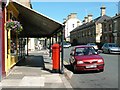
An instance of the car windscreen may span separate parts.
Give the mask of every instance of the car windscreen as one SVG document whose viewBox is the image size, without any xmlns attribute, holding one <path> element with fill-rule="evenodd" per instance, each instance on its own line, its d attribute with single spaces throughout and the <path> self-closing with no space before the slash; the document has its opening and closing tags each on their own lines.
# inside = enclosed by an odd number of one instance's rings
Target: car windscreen
<svg viewBox="0 0 120 90">
<path fill-rule="evenodd" d="M 92 47 L 79 47 L 81 48 L 76 48 L 75 54 L 76 56 L 83 55 L 90 55 L 97 54 L 94 48 Z"/>
<path fill-rule="evenodd" d="M 109 47 L 118 47 L 118 45 L 114 44 L 109 44 Z"/>
</svg>

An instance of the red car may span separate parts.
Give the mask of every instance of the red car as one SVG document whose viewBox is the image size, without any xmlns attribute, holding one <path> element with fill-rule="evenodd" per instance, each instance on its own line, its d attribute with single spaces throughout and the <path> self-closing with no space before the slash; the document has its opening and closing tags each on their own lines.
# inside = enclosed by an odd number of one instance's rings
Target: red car
<svg viewBox="0 0 120 90">
<path fill-rule="evenodd" d="M 95 70 L 103 72 L 104 70 L 104 60 L 99 54 L 99 52 L 96 52 L 94 48 L 91 46 L 85 45 L 81 45 L 79 46 L 75 46 L 71 51 L 69 60 L 71 65 L 73 66 L 74 72 L 79 71 L 88 71 Z"/>
</svg>

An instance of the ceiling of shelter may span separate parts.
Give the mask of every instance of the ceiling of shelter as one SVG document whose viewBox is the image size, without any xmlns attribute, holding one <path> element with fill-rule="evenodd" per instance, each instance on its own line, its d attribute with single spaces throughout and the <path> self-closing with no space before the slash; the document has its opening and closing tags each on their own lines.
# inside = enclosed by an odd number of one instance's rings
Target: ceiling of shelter
<svg viewBox="0 0 120 90">
<path fill-rule="evenodd" d="M 21 33 L 20 36 L 23 37 L 48 37 L 52 36 L 55 32 L 60 32 L 58 31 L 62 30 L 62 28 L 63 24 L 61 24 L 54 20 L 49 18 L 48 17 L 41 14 L 35 11 L 20 4 L 16 2 L 12 2 L 13 4 L 19 12 L 19 14 L 18 18 L 24 29 Z"/>
</svg>

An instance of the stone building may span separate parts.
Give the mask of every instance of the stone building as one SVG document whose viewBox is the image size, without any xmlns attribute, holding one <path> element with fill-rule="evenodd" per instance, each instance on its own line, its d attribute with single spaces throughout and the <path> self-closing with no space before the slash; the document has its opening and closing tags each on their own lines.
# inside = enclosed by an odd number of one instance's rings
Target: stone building
<svg viewBox="0 0 120 90">
<path fill-rule="evenodd" d="M 83 24 L 80 26 L 79 26 L 70 32 L 70 42 L 74 45 L 80 44 L 95 43 L 99 44 L 101 43 L 101 39 L 100 39 L 102 35 L 102 22 L 104 22 L 104 20 L 107 20 L 111 18 L 105 14 L 106 10 L 106 8 L 107 7 L 103 6 L 99 9 L 101 9 L 101 15 L 98 17 L 92 20 L 92 16 L 91 14 L 86 17 L 85 18 Z"/>
<path fill-rule="evenodd" d="M 66 41 L 70 41 L 70 31 L 71 31 L 77 27 L 77 26 L 81 25 L 81 21 L 77 18 L 77 14 L 76 13 L 72 13 L 69 15 L 68 16 L 66 20 L 65 18 L 63 23 L 65 26 L 65 37 Z"/>
<path fill-rule="evenodd" d="M 119 31 L 120 27 L 119 25 L 120 21 L 120 14 L 117 15 L 116 13 L 116 16 L 115 16 L 108 20 L 106 20 L 102 23 L 103 27 L 102 31 L 103 29 L 102 33 L 102 36 L 101 41 L 105 43 L 117 43 L 120 47 L 120 29 Z"/>
</svg>

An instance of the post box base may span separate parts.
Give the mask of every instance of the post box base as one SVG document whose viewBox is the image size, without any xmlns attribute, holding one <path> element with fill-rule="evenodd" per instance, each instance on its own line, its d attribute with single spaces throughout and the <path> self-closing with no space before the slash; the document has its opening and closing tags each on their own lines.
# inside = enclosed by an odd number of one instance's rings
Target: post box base
<svg viewBox="0 0 120 90">
<path fill-rule="evenodd" d="M 52 73 L 60 73 L 60 70 L 54 69 L 53 68 Z"/>
</svg>

